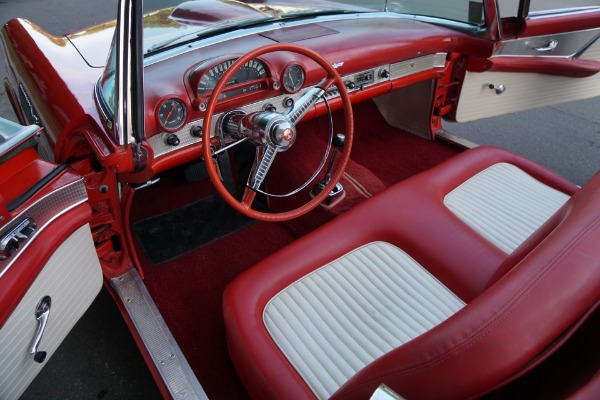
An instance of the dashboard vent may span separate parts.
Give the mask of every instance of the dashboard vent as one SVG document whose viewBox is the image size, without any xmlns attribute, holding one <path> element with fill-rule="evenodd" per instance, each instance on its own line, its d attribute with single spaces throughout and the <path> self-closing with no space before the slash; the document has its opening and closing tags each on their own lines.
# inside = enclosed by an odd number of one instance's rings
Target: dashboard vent
<svg viewBox="0 0 600 400">
<path fill-rule="evenodd" d="M 260 34 L 262 36 L 277 42 L 295 42 L 330 35 L 339 33 L 338 31 L 316 24 L 307 25 L 285 28 L 269 31 Z"/>
</svg>

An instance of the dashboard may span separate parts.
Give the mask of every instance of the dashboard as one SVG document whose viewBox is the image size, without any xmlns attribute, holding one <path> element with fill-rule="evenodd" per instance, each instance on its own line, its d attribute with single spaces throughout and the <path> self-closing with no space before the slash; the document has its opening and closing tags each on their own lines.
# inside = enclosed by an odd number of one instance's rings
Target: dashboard
<svg viewBox="0 0 600 400">
<path fill-rule="evenodd" d="M 332 63 L 342 77 L 352 103 L 370 99 L 418 82 L 440 79 L 447 72 L 452 49 L 462 45 L 477 49 L 479 39 L 445 28 L 424 23 L 396 18 L 358 18 L 358 19 L 313 23 L 291 28 L 282 27 L 276 41 L 284 41 L 286 30 L 293 29 L 294 43 L 310 48 Z M 258 47 L 273 43 L 274 34 L 253 34 L 224 40 L 156 60 L 145 67 L 146 135 L 153 156 L 149 173 L 154 174 L 199 158 L 202 132 L 205 125 L 204 114 L 214 88 L 221 77 L 241 55 Z M 229 81 L 220 95 L 211 124 L 211 136 L 215 134 L 218 120 L 226 111 L 239 110 L 247 113 L 264 110 L 288 113 L 302 96 L 325 77 L 325 72 L 313 61 L 302 55 L 280 51 L 263 55 L 242 65 Z M 342 107 L 337 87 L 333 85 L 324 95 L 332 111 Z M 327 113 L 323 98 L 303 118 L 308 119 Z M 322 33 L 327 27 L 327 36 L 314 36 L 317 25 Z M 381 41 L 382 35 L 389 39 Z"/>
<path fill-rule="evenodd" d="M 280 95 L 272 96 L 235 107 L 248 113 L 263 110 L 268 110 L 286 113 L 292 109 L 294 105 L 313 85 L 305 85 L 305 75 L 304 68 L 296 63 L 288 66 L 278 75 L 282 77 L 281 82 L 269 78 L 265 62 L 255 59 L 245 64 L 226 85 L 226 89 L 218 99 L 236 100 L 256 91 L 279 91 Z M 156 116 L 162 131 L 148 139 L 154 151 L 155 158 L 162 156 L 201 141 L 202 131 L 205 122 L 203 118 L 193 119 L 187 118 L 188 112 L 184 101 L 177 98 L 167 98 L 159 104 Z M 390 84 L 395 80 L 423 72 L 439 72 L 444 69 L 447 53 L 436 53 L 396 63 L 379 65 L 369 69 L 342 76 L 349 93 L 366 92 L 370 87 L 385 84 Z M 194 110 L 204 111 L 218 78 L 233 64 L 234 59 L 211 66 L 199 79 L 191 79 L 198 82 L 194 87 L 195 98 L 192 102 Z M 340 94 L 334 85 L 324 95 L 328 101 L 337 99 Z M 222 112 L 215 114 L 212 123 L 212 131 L 214 135 L 217 122 Z M 168 129 L 173 120 L 177 121 L 173 129 Z"/>
</svg>

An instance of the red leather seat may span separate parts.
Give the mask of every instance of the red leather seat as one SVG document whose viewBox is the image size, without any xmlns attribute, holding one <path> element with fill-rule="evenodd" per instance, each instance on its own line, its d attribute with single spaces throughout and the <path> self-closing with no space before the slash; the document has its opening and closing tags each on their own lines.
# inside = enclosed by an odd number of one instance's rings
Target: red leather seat
<svg viewBox="0 0 600 400">
<path fill-rule="evenodd" d="M 224 311 L 230 355 L 243 382 L 252 397 L 264 399 L 324 397 L 305 374 L 297 371 L 298 361 L 290 362 L 289 350 L 282 351 L 281 338 L 276 342 L 266 324 L 265 310 L 276 296 L 320 269 L 370 243 L 381 242 L 400 249 L 464 303 L 433 327 L 370 361 L 337 387 L 331 398 L 367 399 L 382 382 L 406 398 L 462 398 L 481 394 L 519 372 L 598 302 L 600 288 L 600 175 L 581 189 L 533 162 L 500 149 L 481 147 L 466 152 L 434 168 L 394 186 L 271 256 L 239 276 L 224 293 Z M 458 217 L 444 203 L 444 198 L 456 188 L 488 168 L 499 163 L 511 164 L 552 189 L 572 197 L 538 229 L 511 253 L 507 254 Z M 341 342 L 355 330 L 351 329 L 343 334 L 335 332 Z M 303 353 L 303 348 L 292 350 Z"/>
</svg>

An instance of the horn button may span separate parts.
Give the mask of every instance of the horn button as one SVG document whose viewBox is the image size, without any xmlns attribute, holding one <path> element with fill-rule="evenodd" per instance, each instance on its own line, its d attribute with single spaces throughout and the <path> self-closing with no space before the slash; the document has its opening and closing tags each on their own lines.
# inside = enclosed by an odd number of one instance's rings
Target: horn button
<svg viewBox="0 0 600 400">
<path fill-rule="evenodd" d="M 271 143 L 275 145 L 278 149 L 278 151 L 284 151 L 290 148 L 296 139 L 296 130 L 294 124 L 288 121 L 283 120 L 277 122 L 272 125 L 269 133 Z"/>
<path fill-rule="evenodd" d="M 285 115 L 274 112 L 259 112 L 246 115 L 234 115 L 229 120 L 235 122 L 232 124 L 228 122 L 229 129 L 225 130 L 229 133 L 239 137 L 243 136 L 247 136 L 258 145 L 275 146 L 278 152 L 282 152 L 288 150 L 294 143 L 296 139 L 296 127 Z M 241 119 L 240 123 L 235 123 L 236 119 Z"/>
</svg>

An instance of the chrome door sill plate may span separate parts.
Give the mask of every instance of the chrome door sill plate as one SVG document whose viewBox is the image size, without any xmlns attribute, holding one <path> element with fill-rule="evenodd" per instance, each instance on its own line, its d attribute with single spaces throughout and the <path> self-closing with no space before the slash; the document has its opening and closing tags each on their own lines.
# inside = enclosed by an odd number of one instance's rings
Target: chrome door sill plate
<svg viewBox="0 0 600 400">
<path fill-rule="evenodd" d="M 159 311 L 136 270 L 132 269 L 122 276 L 111 279 L 111 285 L 118 294 L 159 372 L 174 399 L 190 400 L 195 399 L 208 399 L 205 393 L 163 319 Z"/>
<path fill-rule="evenodd" d="M 478 144 L 473 142 L 469 140 L 458 136 L 443 129 L 435 133 L 436 138 L 439 138 L 446 141 L 454 144 L 465 149 L 469 149 L 474 148 L 479 146 Z"/>
</svg>

